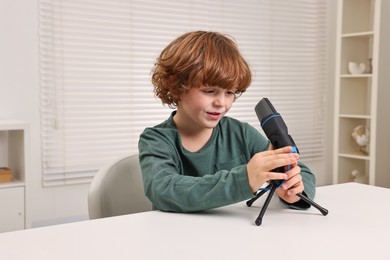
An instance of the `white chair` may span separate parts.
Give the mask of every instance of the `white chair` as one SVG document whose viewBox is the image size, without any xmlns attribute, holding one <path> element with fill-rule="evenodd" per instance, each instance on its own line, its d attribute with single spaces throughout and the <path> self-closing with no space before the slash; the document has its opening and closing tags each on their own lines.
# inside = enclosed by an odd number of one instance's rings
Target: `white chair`
<svg viewBox="0 0 390 260">
<path fill-rule="evenodd" d="M 89 218 L 92 219 L 108 217 L 121 215 L 148 211 L 152 210 L 152 205 L 151 203 L 144 194 L 143 184 L 139 162 L 138 155 L 131 155 L 117 160 L 100 169 L 94 177 L 89 188 L 88 199 Z"/>
</svg>

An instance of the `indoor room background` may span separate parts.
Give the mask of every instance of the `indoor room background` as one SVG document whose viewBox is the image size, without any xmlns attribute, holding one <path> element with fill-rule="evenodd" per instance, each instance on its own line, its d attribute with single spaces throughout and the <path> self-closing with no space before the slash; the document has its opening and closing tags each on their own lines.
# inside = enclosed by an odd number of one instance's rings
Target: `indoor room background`
<svg viewBox="0 0 390 260">
<path fill-rule="evenodd" d="M 66 175 L 57 169 L 63 167 L 46 163 L 52 159 L 47 153 L 57 154 L 50 142 L 55 146 L 58 136 L 53 136 L 47 126 L 62 127 L 63 119 L 50 117 L 57 97 L 61 97 L 61 92 L 51 93 L 48 86 L 62 78 L 62 84 L 68 84 L 78 78 L 78 72 L 73 73 L 74 78 L 68 79 L 58 75 L 59 71 L 72 71 L 72 63 L 60 63 L 64 66 L 57 71 L 56 55 L 50 56 L 51 49 L 61 38 L 50 38 L 54 33 L 50 25 L 51 9 L 45 3 L 50 1 L 28 0 L 0 0 L 0 119 L 22 120 L 29 124 L 29 157 L 26 199 L 28 207 L 28 216 L 31 227 L 36 227 L 88 219 L 87 195 L 92 168 L 70 169 Z M 83 9 L 92 4 L 107 19 L 101 22 L 102 28 L 110 23 L 118 8 L 109 8 L 109 2 L 122 4 L 130 8 L 132 3 L 138 7 L 128 14 L 139 19 L 130 26 L 136 37 L 146 37 L 144 42 L 119 31 L 108 32 L 104 41 L 95 44 L 110 45 L 110 33 L 124 46 L 134 44 L 133 53 L 127 53 L 133 62 L 129 63 L 124 58 L 123 63 L 125 68 L 114 65 L 110 68 L 118 78 L 106 76 L 104 68 L 99 74 L 90 73 L 89 83 L 100 78 L 106 81 L 109 77 L 113 89 L 101 87 L 101 91 L 111 96 L 117 105 L 130 103 L 131 107 L 124 107 L 123 111 L 138 109 L 142 114 L 128 112 L 133 118 L 137 117 L 143 123 L 125 129 L 131 135 L 105 146 L 104 153 L 112 149 L 111 157 L 119 156 L 127 151 L 134 152 L 137 146 L 136 139 L 143 127 L 152 125 L 166 118 L 171 110 L 161 105 L 158 100 L 154 99 L 152 85 L 147 81 L 155 59 L 162 48 L 171 40 L 183 32 L 196 29 L 217 30 L 232 35 L 253 68 L 264 67 L 276 61 L 269 58 L 262 61 L 255 59 L 256 55 L 266 55 L 261 46 L 262 38 L 258 37 L 258 42 L 250 39 L 252 31 L 268 29 L 254 18 L 263 13 L 253 8 L 259 1 L 181 1 L 177 0 L 163 1 L 96 1 L 87 1 L 68 1 L 70 6 L 75 5 Z M 333 126 L 334 67 L 337 1 L 316 1 L 297 1 L 296 9 L 312 2 L 312 7 L 319 4 L 324 10 L 318 14 L 323 20 L 323 26 L 320 34 L 322 57 L 318 68 L 323 70 L 317 80 L 324 88 L 309 94 L 316 96 L 316 102 L 321 103 L 323 110 L 317 111 L 321 126 L 319 132 L 321 139 L 315 150 L 305 153 L 310 168 L 316 173 L 318 186 L 332 184 Z M 274 93 L 272 89 L 261 91 L 262 77 L 267 71 L 255 70 L 254 75 L 254 85 L 260 86 L 249 90 L 237 102 L 230 115 L 255 124 L 257 120 L 253 111 L 254 104 L 264 96 L 268 96 L 279 105 L 279 112 L 289 114 L 290 110 L 287 100 L 291 100 L 290 105 L 304 99 L 304 93 L 294 89 L 293 80 L 287 97 L 277 98 L 284 93 L 283 88 Z M 93 146 L 87 147 L 77 144 L 72 149 L 78 157 L 81 150 L 91 151 L 98 159 L 102 151 L 95 151 Z M 92 89 L 78 94 L 68 105 L 81 100 L 85 104 L 89 102 L 84 96 L 99 94 Z M 286 66 L 288 70 L 297 71 L 303 69 L 301 61 L 306 58 L 302 56 Z M 282 11 L 290 5 L 289 1 L 263 1 L 267 3 L 274 2 L 276 7 Z M 83 33 L 76 25 L 64 28 L 64 33 L 74 29 L 74 38 L 80 37 Z M 119 81 L 130 82 L 132 89 L 122 93 Z M 105 103 L 95 103 L 99 113 L 106 113 L 110 108 L 105 107 Z M 107 115 L 107 126 L 118 124 L 114 118 Z M 188 13 L 179 13 L 180 7 L 189 5 Z M 293 46 L 279 46 L 276 42 L 274 47 L 285 48 L 293 52 Z M 56 106 L 55 115 L 64 114 L 60 106 Z M 109 56 L 105 59 L 121 60 L 121 56 Z M 137 50 L 143 44 L 152 51 Z M 299 34 L 300 30 L 292 32 L 285 30 L 285 34 Z M 303 138 L 299 137 L 303 146 L 310 147 L 310 143 L 304 144 Z M 48 77 L 54 71 L 57 77 L 53 79 Z M 80 108 L 76 107 L 72 112 L 77 114 Z M 117 145 L 129 141 L 129 146 Z M 78 123 L 69 126 L 76 130 Z M 269 36 L 277 31 L 271 31 L 268 26 Z M 228 20 L 229 11 L 234 15 Z M 79 125 L 83 125 L 87 121 L 80 121 Z M 85 19 L 92 18 L 82 14 Z M 152 28 L 157 23 L 159 28 Z M 120 126 L 117 131 L 124 131 Z M 224 9 L 226 13 L 218 12 Z M 298 21 L 301 17 L 295 16 Z M 93 28 L 89 33 L 94 33 Z"/>
</svg>

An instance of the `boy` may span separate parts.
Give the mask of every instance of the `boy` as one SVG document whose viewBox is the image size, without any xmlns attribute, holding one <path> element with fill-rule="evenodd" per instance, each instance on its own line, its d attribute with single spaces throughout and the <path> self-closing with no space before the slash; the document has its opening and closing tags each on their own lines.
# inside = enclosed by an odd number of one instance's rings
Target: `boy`
<svg viewBox="0 0 390 260">
<path fill-rule="evenodd" d="M 158 125 L 144 130 L 139 139 L 139 157 L 143 177 L 145 194 L 151 201 L 155 209 L 177 212 L 195 212 L 235 203 L 252 198 L 254 193 L 269 180 L 285 180 L 284 184 L 275 192 L 283 202 L 294 208 L 301 209 L 311 207 L 295 195 L 301 192 L 312 200 L 315 194 L 315 177 L 306 166 L 298 162 L 299 154 L 291 153 L 292 147 L 286 147 L 274 150 L 266 139 L 253 127 L 247 124 L 226 116 L 233 103 L 247 88 L 251 82 L 251 72 L 247 63 L 241 55 L 235 43 L 230 37 L 214 32 L 197 31 L 187 33 L 177 38 L 164 49 L 155 63 L 152 79 L 156 96 L 161 99 L 162 103 L 176 109 L 167 120 Z M 276 173 L 271 170 L 291 164 L 291 169 L 283 173 Z"/>
</svg>

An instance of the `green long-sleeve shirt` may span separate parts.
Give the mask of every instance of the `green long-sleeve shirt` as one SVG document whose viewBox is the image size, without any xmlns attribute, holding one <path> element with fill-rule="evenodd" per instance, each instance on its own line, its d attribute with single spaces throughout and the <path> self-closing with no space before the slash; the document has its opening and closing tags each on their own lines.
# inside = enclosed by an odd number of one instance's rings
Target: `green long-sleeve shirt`
<svg viewBox="0 0 390 260">
<path fill-rule="evenodd" d="M 239 202 L 251 198 L 253 194 L 249 185 L 246 167 L 253 155 L 259 152 L 268 150 L 269 142 L 252 126 L 229 117 L 224 116 L 213 130 L 211 138 L 203 148 L 196 152 L 190 152 L 182 146 L 179 133 L 172 118 L 176 112 L 173 112 L 167 120 L 160 124 L 150 128 L 146 128 L 139 138 L 139 156 L 143 179 L 145 193 L 152 203 L 155 209 L 178 212 L 191 212 L 205 210 Z M 315 196 L 315 177 L 305 165 L 299 163 L 305 189 L 304 193 L 311 199 Z M 289 204 L 295 208 L 308 208 L 309 205 L 301 201 L 295 204 Z"/>
</svg>

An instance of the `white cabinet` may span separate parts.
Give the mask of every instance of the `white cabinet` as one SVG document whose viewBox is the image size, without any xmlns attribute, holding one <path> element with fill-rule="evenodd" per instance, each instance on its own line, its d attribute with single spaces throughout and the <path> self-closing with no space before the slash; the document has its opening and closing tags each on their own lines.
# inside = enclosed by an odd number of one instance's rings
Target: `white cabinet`
<svg viewBox="0 0 390 260">
<path fill-rule="evenodd" d="M 27 185 L 28 181 L 29 157 L 29 131 L 28 124 L 25 122 L 9 120 L 0 120 L 0 167 L 6 167 L 11 169 L 13 174 L 13 178 L 11 182 L 0 183 L 0 232 L 10 231 L 24 229 L 30 227 L 30 222 L 28 212 L 27 193 L 28 189 Z"/>
<path fill-rule="evenodd" d="M 0 231 L 2 232 L 18 230 L 25 228 L 25 216 L 24 191 L 25 191 L 23 186 L 16 187 L 2 188 L 0 190 Z"/>
<path fill-rule="evenodd" d="M 389 158 L 390 136 L 390 81 L 389 72 L 390 64 L 390 1 L 372 0 L 339 0 L 338 5 L 338 18 L 336 51 L 335 92 L 334 139 L 334 162 L 333 177 L 334 183 L 340 183 L 353 181 L 390 188 L 390 172 L 386 162 Z M 356 143 L 364 144 L 365 140 L 369 142 L 365 145 L 360 146 Z M 355 132 L 355 138 L 351 135 Z"/>
</svg>

